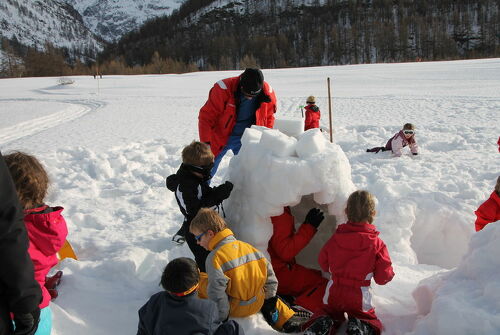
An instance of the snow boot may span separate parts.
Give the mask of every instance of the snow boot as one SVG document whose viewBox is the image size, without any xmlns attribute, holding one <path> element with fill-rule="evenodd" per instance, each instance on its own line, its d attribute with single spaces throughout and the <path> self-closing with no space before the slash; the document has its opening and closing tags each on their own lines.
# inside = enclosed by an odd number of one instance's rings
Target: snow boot
<svg viewBox="0 0 500 335">
<path fill-rule="evenodd" d="M 347 325 L 346 334 L 349 335 L 374 335 L 375 333 L 374 329 L 367 323 L 359 319 L 353 317 L 349 317 Z"/>
<path fill-rule="evenodd" d="M 283 332 L 288 333 L 294 333 L 299 332 L 301 331 L 303 326 L 310 318 L 312 314 L 311 312 L 304 310 L 299 310 L 301 311 L 296 311 L 294 315 L 283 324 Z"/>
<path fill-rule="evenodd" d="M 334 321 L 328 316 L 320 316 L 307 328 L 305 329 L 304 334 L 305 335 L 326 335 L 330 334 L 331 330 L 334 329 Z"/>
<path fill-rule="evenodd" d="M 55 300 L 58 296 L 58 291 L 55 287 L 54 289 L 48 289 L 48 293 L 49 293 L 51 297 L 51 301 Z"/>
<path fill-rule="evenodd" d="M 186 241 L 186 230 L 184 226 L 184 224 L 172 238 L 172 241 L 179 245 L 183 245 Z"/>
<path fill-rule="evenodd" d="M 60 284 L 63 273 L 62 271 L 58 271 L 52 276 L 46 276 L 44 285 L 48 290 L 53 289 L 54 289 Z"/>
</svg>

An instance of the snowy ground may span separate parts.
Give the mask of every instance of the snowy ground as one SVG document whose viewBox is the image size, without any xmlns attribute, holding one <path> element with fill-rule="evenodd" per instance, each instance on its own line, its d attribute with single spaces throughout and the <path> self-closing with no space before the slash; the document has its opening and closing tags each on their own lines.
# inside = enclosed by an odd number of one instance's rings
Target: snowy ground
<svg viewBox="0 0 500 335">
<path fill-rule="evenodd" d="M 389 285 L 374 288 L 374 301 L 378 314 L 386 327 L 385 334 L 500 334 L 500 288 L 497 284 L 500 268 L 491 256 L 481 258 L 483 251 L 498 254 L 499 227 L 489 227 L 479 234 L 474 233 L 474 211 L 489 195 L 499 174 L 500 158 L 496 144 L 500 131 L 500 59 L 449 62 L 364 65 L 270 70 L 264 70 L 265 79 L 276 89 L 279 104 L 277 116 L 300 116 L 299 105 L 303 105 L 308 95 L 315 95 L 322 112 L 322 126 L 328 127 L 326 76 L 332 79 L 334 139 L 348 158 L 355 187 L 371 191 L 378 199 L 378 215 L 375 221 L 393 259 L 396 276 Z M 74 77 L 74 85 L 58 85 L 57 78 L 0 79 L 0 151 L 20 150 L 35 154 L 46 166 L 54 182 L 47 203 L 64 207 L 71 241 L 81 260 L 66 260 L 58 266 L 65 271 L 59 297 L 52 305 L 54 313 L 54 334 L 136 334 L 137 309 L 157 290 L 162 267 L 172 258 L 191 255 L 187 246 L 176 247 L 169 241 L 182 219 L 173 196 L 164 186 L 164 178 L 178 169 L 182 147 L 197 137 L 197 114 L 214 82 L 242 71 L 229 71 L 155 76 L 105 76 L 101 81 L 88 77 Z M 368 154 L 366 148 L 384 144 L 406 121 L 416 124 L 420 155 L 391 158 L 388 153 Z M 249 334 L 275 333 L 258 316 L 240 320 Z M 224 160 L 220 171 L 230 170 L 229 160 Z M 413 294 L 419 281 L 433 276 Z M 472 249 L 468 251 L 469 241 L 474 234 Z M 465 317 L 469 312 L 474 316 L 473 322 Z"/>
</svg>

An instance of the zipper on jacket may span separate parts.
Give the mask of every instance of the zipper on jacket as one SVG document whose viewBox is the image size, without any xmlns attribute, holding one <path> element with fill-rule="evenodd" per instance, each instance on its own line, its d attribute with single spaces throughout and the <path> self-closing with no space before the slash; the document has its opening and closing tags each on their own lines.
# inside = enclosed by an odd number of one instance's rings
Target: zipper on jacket
<svg viewBox="0 0 500 335">
<path fill-rule="evenodd" d="M 232 120 L 233 116 L 234 115 L 230 115 L 230 117 L 226 123 L 224 127 L 225 128 L 227 128 L 228 125 L 231 120 Z"/>
</svg>

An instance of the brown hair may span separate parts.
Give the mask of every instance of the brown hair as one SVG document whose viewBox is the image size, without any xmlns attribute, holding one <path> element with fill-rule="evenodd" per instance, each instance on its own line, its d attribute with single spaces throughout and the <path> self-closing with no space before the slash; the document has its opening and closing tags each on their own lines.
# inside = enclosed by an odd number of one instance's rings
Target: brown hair
<svg viewBox="0 0 500 335">
<path fill-rule="evenodd" d="M 497 180 L 496 186 L 495 187 L 495 191 L 498 192 L 496 193 L 500 195 L 500 175 Z"/>
<path fill-rule="evenodd" d="M 404 123 L 403 130 L 415 130 L 415 126 L 411 123 L 406 123 L 405 125 Z"/>
<path fill-rule="evenodd" d="M 372 194 L 367 191 L 363 190 L 359 190 L 352 193 L 349 197 L 347 203 L 346 213 L 349 221 L 352 222 L 366 222 L 372 223 L 374 219 L 375 213 L 375 200 Z"/>
<path fill-rule="evenodd" d="M 48 190 L 49 180 L 47 173 L 41 163 L 34 156 L 21 152 L 14 152 L 4 156 L 5 161 L 14 182 L 19 199 L 24 209 L 29 209 L 34 208 L 38 205 L 43 204 L 45 198 Z"/>
<path fill-rule="evenodd" d="M 213 163 L 214 156 L 209 146 L 205 143 L 204 143 L 198 141 L 194 141 L 184 148 L 182 152 L 182 159 L 184 164 L 199 166 L 205 166 Z"/>
<path fill-rule="evenodd" d="M 227 228 L 227 224 L 224 220 L 215 210 L 207 208 L 201 208 L 197 214 L 191 222 L 190 227 L 190 231 L 195 229 L 201 232 L 204 232 L 208 230 L 212 230 L 215 233 L 219 232 Z"/>
</svg>

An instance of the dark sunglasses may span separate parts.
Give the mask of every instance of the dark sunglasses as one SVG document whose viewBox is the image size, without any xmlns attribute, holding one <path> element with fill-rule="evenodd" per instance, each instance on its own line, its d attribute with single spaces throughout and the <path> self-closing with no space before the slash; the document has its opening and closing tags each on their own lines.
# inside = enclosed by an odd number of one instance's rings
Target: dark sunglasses
<svg viewBox="0 0 500 335">
<path fill-rule="evenodd" d="M 202 237 L 206 234 L 206 231 L 198 235 L 196 235 L 194 236 L 196 241 L 200 241 Z"/>
<path fill-rule="evenodd" d="M 403 130 L 404 134 L 414 134 L 414 130 L 404 130 L 404 132 Z"/>
</svg>

